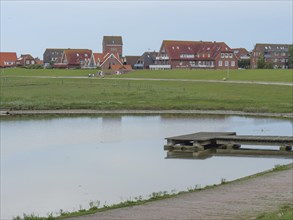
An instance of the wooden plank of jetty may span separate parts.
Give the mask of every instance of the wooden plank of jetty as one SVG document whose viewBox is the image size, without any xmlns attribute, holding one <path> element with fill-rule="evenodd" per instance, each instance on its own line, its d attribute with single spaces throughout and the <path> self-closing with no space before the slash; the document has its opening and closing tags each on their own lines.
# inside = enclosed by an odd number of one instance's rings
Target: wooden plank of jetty
<svg viewBox="0 0 293 220">
<path fill-rule="evenodd" d="M 202 159 L 210 157 L 212 155 L 223 155 L 230 156 L 234 155 L 251 156 L 273 156 L 280 157 L 292 158 L 293 153 L 292 149 L 293 143 L 293 136 L 263 136 L 241 135 L 236 135 L 236 132 L 200 132 L 184 135 L 165 138 L 167 139 L 167 145 L 164 145 L 164 150 L 168 151 L 167 154 L 167 158 L 185 157 Z M 279 150 L 269 150 L 245 148 L 241 148 L 241 145 L 255 145 L 276 146 L 280 146 Z"/>
<path fill-rule="evenodd" d="M 228 144 L 232 143 L 234 144 L 253 145 L 260 145 L 279 146 L 293 146 L 293 137 L 291 136 L 258 136 L 240 135 L 236 135 L 234 136 L 227 136 L 217 137 L 216 139 L 216 143 L 219 144 Z"/>
</svg>

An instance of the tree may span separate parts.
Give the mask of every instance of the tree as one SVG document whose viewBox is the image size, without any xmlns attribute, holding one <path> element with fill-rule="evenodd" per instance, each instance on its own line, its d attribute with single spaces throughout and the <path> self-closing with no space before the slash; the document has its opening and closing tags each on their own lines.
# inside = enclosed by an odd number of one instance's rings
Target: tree
<svg viewBox="0 0 293 220">
<path fill-rule="evenodd" d="M 257 61 L 257 68 L 260 69 L 264 69 L 266 65 L 265 61 L 264 56 L 263 56 L 259 57 L 259 59 Z"/>
<path fill-rule="evenodd" d="M 293 45 L 290 45 L 289 48 L 289 56 L 288 60 L 289 68 L 293 68 Z"/>
<path fill-rule="evenodd" d="M 238 60 L 238 67 L 241 68 L 245 68 L 246 69 L 250 68 L 250 60 Z"/>
</svg>

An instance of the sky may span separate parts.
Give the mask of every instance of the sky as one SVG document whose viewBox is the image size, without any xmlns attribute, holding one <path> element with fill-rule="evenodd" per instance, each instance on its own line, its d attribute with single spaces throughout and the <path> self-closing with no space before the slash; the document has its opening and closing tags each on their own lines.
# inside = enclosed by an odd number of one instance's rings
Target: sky
<svg viewBox="0 0 293 220">
<path fill-rule="evenodd" d="M 143 1 L 110 1 L 90 0 L 86 1 L 70 0 L 63 1 L 49 0 L 33 0 L 29 1 L 21 0 L 1 0 L 1 52 L 17 52 L 17 55 L 29 53 L 33 56 L 42 58 L 46 48 L 79 48 L 90 49 L 94 52 L 102 52 L 102 36 L 123 36 L 123 55 L 140 55 L 146 51 L 158 51 L 163 40 L 173 40 L 216 41 L 225 42 L 232 48 L 243 47 L 251 51 L 256 43 L 279 43 L 292 44 L 292 14 L 293 0 L 263 1 L 235 1 L 231 0 L 225 1 L 200 1 L 196 0 L 182 1 L 171 0 Z"/>
</svg>

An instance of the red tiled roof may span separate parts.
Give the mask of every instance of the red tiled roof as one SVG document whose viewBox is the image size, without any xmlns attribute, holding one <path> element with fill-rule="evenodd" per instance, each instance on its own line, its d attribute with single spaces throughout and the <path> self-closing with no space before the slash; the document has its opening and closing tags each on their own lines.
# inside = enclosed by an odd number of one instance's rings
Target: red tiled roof
<svg viewBox="0 0 293 220">
<path fill-rule="evenodd" d="M 67 49 L 69 50 L 64 50 L 64 54 L 65 54 L 67 60 L 67 64 L 70 65 L 80 65 L 81 60 L 82 62 L 90 60 L 90 59 L 92 55 L 92 51 L 87 49 Z"/>
<path fill-rule="evenodd" d="M 104 62 L 103 61 L 103 57 L 104 57 L 103 53 L 93 53 L 94 61 L 95 59 L 96 64 Z"/>
<path fill-rule="evenodd" d="M 229 46 L 228 46 L 223 42 L 219 42 L 197 41 L 178 41 L 164 40 L 162 46 L 165 47 L 167 53 L 170 59 L 176 60 L 177 59 L 181 59 L 179 60 L 186 59 L 190 59 L 194 60 L 197 59 L 196 55 L 198 55 L 201 61 L 202 60 L 210 60 L 215 59 L 216 56 L 221 52 L 233 52 Z M 182 54 L 195 55 L 194 58 L 184 58 L 180 57 Z M 209 58 L 208 56 L 209 53 Z"/>
<path fill-rule="evenodd" d="M 124 65 L 114 64 L 116 65 L 111 65 L 111 69 L 115 71 L 122 70 L 132 70 L 132 69 L 131 65 Z"/>
<path fill-rule="evenodd" d="M 4 67 L 13 66 L 14 64 L 12 65 L 11 63 L 10 65 L 6 63 L 9 62 L 9 63 L 11 62 L 15 63 L 16 59 L 17 61 L 17 56 L 15 52 L 0 52 L 0 67 Z"/>
</svg>

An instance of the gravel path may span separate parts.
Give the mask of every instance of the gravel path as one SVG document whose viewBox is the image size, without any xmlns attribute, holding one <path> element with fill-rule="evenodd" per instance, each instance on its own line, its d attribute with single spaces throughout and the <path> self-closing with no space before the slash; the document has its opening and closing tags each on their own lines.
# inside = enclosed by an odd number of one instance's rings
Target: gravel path
<svg viewBox="0 0 293 220">
<path fill-rule="evenodd" d="M 270 85 L 289 86 L 293 86 L 293 82 L 276 82 L 256 81 L 248 81 L 242 80 L 244 81 L 232 80 L 225 80 L 227 81 L 221 80 L 206 80 L 186 79 L 174 79 L 154 78 L 109 78 L 107 77 L 102 79 L 112 80 L 121 80 L 142 81 L 174 81 L 179 82 L 177 81 L 184 82 L 193 82 L 214 83 L 222 83 L 243 84 L 249 84 L 266 85 Z M 20 77 L 25 78 L 50 78 L 69 79 L 81 79 L 90 78 L 86 76 L 4 76 L 7 78 L 11 77 L 14 78 Z M 93 77 L 90 79 L 101 79 L 100 77 Z"/>
<path fill-rule="evenodd" d="M 0 115 L 50 115 L 48 114 L 56 115 L 60 114 L 61 115 L 65 115 L 70 114 L 74 115 L 101 114 L 186 114 L 209 115 L 228 115 L 226 116 L 232 115 L 243 116 L 270 117 L 274 117 L 293 118 L 293 113 L 264 113 L 250 112 L 234 111 L 212 110 L 102 110 L 80 109 L 70 109 L 48 110 L 18 110 L 0 109 Z"/>
<path fill-rule="evenodd" d="M 109 219 L 113 220 L 118 219 L 136 220 L 173 219 L 181 220 L 186 219 L 222 220 L 237 219 L 255 219 L 256 216 L 264 212 L 270 212 L 278 210 L 281 205 L 288 203 L 293 203 L 293 170 L 291 165 L 291 169 L 283 171 L 268 173 L 264 175 L 235 182 L 222 185 L 217 187 L 196 192 L 179 195 L 173 198 L 147 203 L 143 205 L 118 209 L 108 211 L 86 216 L 71 218 L 73 220 L 94 220 L 101 219 L 105 220 Z"/>
</svg>

